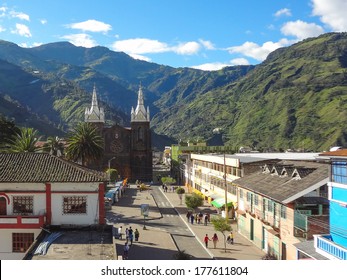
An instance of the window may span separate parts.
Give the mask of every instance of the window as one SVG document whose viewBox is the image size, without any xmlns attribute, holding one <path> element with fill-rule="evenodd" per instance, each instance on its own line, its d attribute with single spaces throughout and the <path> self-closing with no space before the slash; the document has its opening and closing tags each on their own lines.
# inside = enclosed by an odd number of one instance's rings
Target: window
<svg viewBox="0 0 347 280">
<path fill-rule="evenodd" d="M 32 214 L 33 212 L 33 196 L 14 196 L 13 199 L 13 213 L 16 214 Z"/>
<path fill-rule="evenodd" d="M 34 233 L 12 233 L 12 251 L 15 252 L 26 252 L 31 245 L 34 241 Z"/>
<path fill-rule="evenodd" d="M 85 196 L 73 196 L 69 197 L 64 197 L 63 200 L 63 214 L 86 214 L 87 212 L 87 197 Z"/>
<path fill-rule="evenodd" d="M 268 202 L 268 209 L 266 209 L 270 212 L 274 211 L 273 210 L 273 202 L 270 200 L 266 201 Z"/>
<path fill-rule="evenodd" d="M 259 196 L 258 195 L 254 195 L 254 204 L 257 206 L 259 202 Z"/>
<path fill-rule="evenodd" d="M 241 199 L 243 199 L 243 190 L 241 188 L 239 192 L 240 198 Z"/>
<path fill-rule="evenodd" d="M 347 173 L 346 162 L 341 162 L 335 161 L 337 162 L 332 162 L 332 181 L 338 183 L 347 184 Z"/>
<path fill-rule="evenodd" d="M 286 207 L 283 205 L 281 205 L 281 218 L 286 219 Z"/>
<path fill-rule="evenodd" d="M 251 202 L 252 201 L 252 197 L 250 192 L 247 192 L 247 202 Z"/>
</svg>

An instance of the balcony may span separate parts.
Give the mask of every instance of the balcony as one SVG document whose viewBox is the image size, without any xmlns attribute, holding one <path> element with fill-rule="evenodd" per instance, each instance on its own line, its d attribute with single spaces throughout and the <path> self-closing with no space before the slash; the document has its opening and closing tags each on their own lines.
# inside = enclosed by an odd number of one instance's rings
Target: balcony
<svg viewBox="0 0 347 280">
<path fill-rule="evenodd" d="M 347 248 L 341 246 L 333 242 L 330 235 L 314 235 L 314 246 L 317 252 L 318 253 L 330 259 L 345 260 L 347 260 Z"/>
<path fill-rule="evenodd" d="M 7 215 L 3 215 L 1 216 L 0 217 L 0 229 L 11 229 L 18 228 L 16 229 L 25 228 L 31 228 L 36 229 L 41 228 L 45 224 L 45 220 L 46 216 L 44 215 Z"/>
</svg>

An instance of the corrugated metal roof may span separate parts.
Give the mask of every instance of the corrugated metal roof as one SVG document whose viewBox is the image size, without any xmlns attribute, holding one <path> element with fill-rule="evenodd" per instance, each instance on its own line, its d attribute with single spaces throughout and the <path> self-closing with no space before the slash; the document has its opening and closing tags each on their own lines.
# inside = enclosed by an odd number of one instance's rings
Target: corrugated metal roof
<svg viewBox="0 0 347 280">
<path fill-rule="evenodd" d="M 293 177 L 289 173 L 287 177 L 274 174 L 262 172 L 257 172 L 233 181 L 233 183 L 241 187 L 276 200 L 282 202 L 304 191 L 310 187 L 329 178 L 329 165 L 325 163 L 309 162 L 283 161 L 276 164 L 278 165 L 281 163 L 284 165 L 292 165 L 301 169 L 303 177 L 301 178 Z M 302 170 L 306 168 L 310 171 L 305 173 Z"/>
<path fill-rule="evenodd" d="M 105 173 L 93 170 L 55 156 L 45 153 L 0 153 L 0 182 L 102 182 L 106 181 L 106 175 Z"/>
</svg>

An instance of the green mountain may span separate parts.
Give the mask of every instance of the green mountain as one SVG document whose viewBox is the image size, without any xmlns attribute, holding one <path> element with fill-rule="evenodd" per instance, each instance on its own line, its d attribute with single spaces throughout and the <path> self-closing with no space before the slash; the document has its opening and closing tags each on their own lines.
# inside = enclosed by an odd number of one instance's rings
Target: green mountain
<svg viewBox="0 0 347 280">
<path fill-rule="evenodd" d="M 33 48 L 22 48 L 10 42 L 0 41 L 0 93 L 3 99 L 27 109 L 28 113 L 39 116 L 41 120 L 46 120 L 47 126 L 52 126 L 65 132 L 77 122 L 82 120 L 85 107 L 89 106 L 93 84 L 97 87 L 109 124 L 116 123 L 128 126 L 131 106 L 135 106 L 139 83 L 143 86 L 146 104 L 150 107 L 153 129 L 156 135 L 164 135 L 170 137 L 172 141 L 192 139 L 216 139 L 214 132 L 218 131 L 221 135 L 217 138 L 234 147 L 249 146 L 262 150 L 300 149 L 311 150 L 324 150 L 334 145 L 347 145 L 346 121 L 347 97 L 346 90 L 347 78 L 346 74 L 347 62 L 347 33 L 329 33 L 315 38 L 310 38 L 286 48 L 279 49 L 270 54 L 264 62 L 255 66 L 242 66 L 228 67 L 218 71 L 204 71 L 186 68 L 174 68 L 134 59 L 123 53 L 114 52 L 104 47 L 86 48 L 78 47 L 65 42 L 53 43 Z M 0 106 L 0 112 L 7 116 L 6 106 Z M 29 117 L 26 125 L 30 126 L 31 122 Z"/>
</svg>

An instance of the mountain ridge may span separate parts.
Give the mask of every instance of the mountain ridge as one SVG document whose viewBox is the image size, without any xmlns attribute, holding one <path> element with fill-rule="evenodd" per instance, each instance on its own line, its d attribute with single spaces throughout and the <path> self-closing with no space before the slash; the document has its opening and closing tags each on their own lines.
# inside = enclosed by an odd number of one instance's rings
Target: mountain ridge
<svg viewBox="0 0 347 280">
<path fill-rule="evenodd" d="M 284 150 L 289 148 L 311 150 L 324 150 L 333 145 L 345 145 L 347 141 L 345 129 L 347 102 L 347 33 L 328 33 L 317 37 L 307 39 L 287 47 L 278 49 L 268 55 L 266 60 L 257 65 L 227 67 L 217 71 L 205 71 L 188 68 L 177 68 L 136 60 L 123 53 L 114 52 L 104 47 L 84 48 L 65 42 L 52 43 L 29 49 L 25 49 L 7 41 L 0 41 L 0 58 L 18 67 L 18 72 L 23 71 L 38 79 L 36 92 L 29 91 L 33 102 L 25 105 L 39 115 L 45 110 L 37 111 L 32 104 L 39 101 L 38 97 L 50 94 L 51 102 L 45 102 L 48 120 L 55 115 L 54 122 L 62 123 L 65 130 L 82 120 L 84 108 L 89 105 L 92 86 L 96 85 L 102 106 L 106 106 L 107 118 L 110 123 L 129 124 L 130 107 L 136 105 L 137 91 L 141 83 L 144 91 L 145 102 L 150 108 L 152 120 L 151 124 L 155 133 L 171 137 L 175 142 L 179 139 L 185 140 L 198 138 L 208 140 L 213 138 L 213 131 L 221 131 L 224 143 L 235 147 L 248 146 L 261 150 Z M 0 89 L 0 93 L 7 95 L 16 100 L 16 94 L 10 86 L 6 86 L 6 70 L 1 68 L 0 74 L 4 83 Z"/>
</svg>

